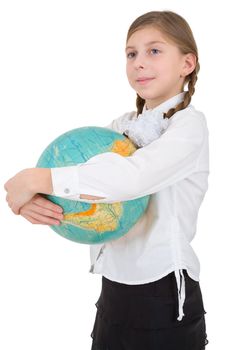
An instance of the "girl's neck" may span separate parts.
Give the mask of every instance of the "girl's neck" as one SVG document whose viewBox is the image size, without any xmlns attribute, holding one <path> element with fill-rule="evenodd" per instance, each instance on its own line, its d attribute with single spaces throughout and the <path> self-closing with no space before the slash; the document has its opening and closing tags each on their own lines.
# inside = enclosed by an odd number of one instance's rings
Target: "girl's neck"
<svg viewBox="0 0 229 350">
<path fill-rule="evenodd" d="M 168 97 L 163 97 L 156 99 L 151 99 L 145 100 L 146 110 L 153 109 L 156 107 L 157 107 L 168 100 L 174 97 L 175 96 L 179 95 L 181 93 L 185 91 L 180 91 L 176 93 L 173 93 L 167 96 Z"/>
</svg>

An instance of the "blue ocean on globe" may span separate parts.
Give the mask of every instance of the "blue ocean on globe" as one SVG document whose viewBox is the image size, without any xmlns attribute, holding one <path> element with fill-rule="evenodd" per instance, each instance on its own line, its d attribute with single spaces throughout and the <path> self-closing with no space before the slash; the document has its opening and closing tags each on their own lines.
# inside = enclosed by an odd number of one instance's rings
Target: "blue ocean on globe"
<svg viewBox="0 0 229 350">
<path fill-rule="evenodd" d="M 72 241 L 84 244 L 97 244 L 117 239 L 127 233 L 134 224 L 140 219 L 147 207 L 150 195 L 128 201 L 113 203 L 87 203 L 82 201 L 72 200 L 51 195 L 47 195 L 46 197 L 63 208 L 64 218 L 59 225 L 49 226 L 58 234 Z M 126 136 L 107 128 L 94 126 L 87 126 L 71 130 L 61 135 L 48 145 L 41 155 L 36 166 L 40 168 L 50 168 L 70 166 L 86 162 L 93 156 L 106 152 L 115 152 L 124 157 L 132 155 L 136 150 L 136 146 Z"/>
</svg>

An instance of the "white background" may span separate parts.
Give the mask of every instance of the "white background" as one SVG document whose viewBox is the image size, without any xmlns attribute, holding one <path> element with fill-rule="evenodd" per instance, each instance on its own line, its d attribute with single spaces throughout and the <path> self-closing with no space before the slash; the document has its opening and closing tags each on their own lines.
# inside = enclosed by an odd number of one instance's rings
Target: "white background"
<svg viewBox="0 0 229 350">
<path fill-rule="evenodd" d="M 101 276 L 90 274 L 89 246 L 71 242 L 54 233 L 49 227 L 31 224 L 21 217 L 13 215 L 6 203 L 3 185 L 10 177 L 23 168 L 34 167 L 43 149 L 55 138 L 64 132 L 77 127 L 94 125 L 104 126 L 125 112 L 135 110 L 135 93 L 128 84 L 125 71 L 125 56 L 124 52 L 127 30 L 135 18 L 146 12 L 154 10 L 172 10 L 183 16 L 190 24 L 199 49 L 200 71 L 195 94 L 192 99 L 192 105 L 205 113 L 208 123 L 210 142 L 210 165 L 209 188 L 199 213 L 197 233 L 192 245 L 201 263 L 200 283 L 206 312 L 207 333 L 210 342 L 207 348 L 211 350 L 225 349 L 228 345 L 228 299 L 229 289 L 227 268 L 228 262 L 228 174 L 227 170 L 228 150 L 228 117 L 226 81 L 228 77 L 228 37 L 224 34 L 228 20 L 225 2 L 143 1 L 124 1 L 120 2 L 100 1 L 60 1 L 56 0 L 22 1 L 1 0 L 0 15 L 0 119 L 1 123 L 0 138 L 1 165 L 0 180 L 0 217 L 1 221 L 0 242 L 0 349 L 5 350 L 61 350 L 90 349 L 91 343 L 90 333 L 93 327 L 96 309 L 95 304 L 99 296 L 101 287 Z"/>
</svg>

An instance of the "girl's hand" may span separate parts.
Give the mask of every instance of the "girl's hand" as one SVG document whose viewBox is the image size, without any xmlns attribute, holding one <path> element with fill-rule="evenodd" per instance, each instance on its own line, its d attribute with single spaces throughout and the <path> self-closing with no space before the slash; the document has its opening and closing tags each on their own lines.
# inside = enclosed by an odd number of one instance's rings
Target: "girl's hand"
<svg viewBox="0 0 229 350">
<path fill-rule="evenodd" d="M 4 187 L 7 192 L 6 200 L 7 200 L 9 206 L 14 213 L 18 215 L 21 207 L 26 203 L 30 201 L 36 193 L 41 193 L 52 194 L 52 186 L 50 169 L 42 168 L 31 168 L 29 169 L 25 169 L 21 171 L 11 178 L 5 183 Z"/>
<path fill-rule="evenodd" d="M 49 200 L 38 194 L 36 194 L 33 198 L 20 209 L 20 215 L 24 217 L 26 219 L 33 224 L 54 225 L 58 225 L 63 218 L 63 209 Z"/>
<path fill-rule="evenodd" d="M 18 173 L 13 177 L 8 180 L 5 184 L 4 187 L 7 192 L 6 200 L 7 200 L 9 206 L 14 213 L 18 215 L 19 213 L 20 208 L 33 197 L 35 193 L 34 193 L 30 187 L 30 175 L 28 169 L 25 169 Z"/>
</svg>

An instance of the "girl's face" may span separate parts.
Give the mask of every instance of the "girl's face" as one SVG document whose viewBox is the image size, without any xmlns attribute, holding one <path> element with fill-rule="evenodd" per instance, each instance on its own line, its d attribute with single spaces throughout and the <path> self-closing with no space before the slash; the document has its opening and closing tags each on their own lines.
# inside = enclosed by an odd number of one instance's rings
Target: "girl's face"
<svg viewBox="0 0 229 350">
<path fill-rule="evenodd" d="M 153 108 L 170 98 L 178 94 L 183 91 L 183 87 L 185 76 L 189 74 L 195 69 L 196 59 L 195 55 L 191 54 L 182 54 L 176 46 L 158 30 L 152 27 L 147 27 L 138 30 L 132 34 L 127 43 L 126 52 L 127 63 L 126 64 L 126 71 L 128 80 L 131 86 L 139 95 L 141 97 L 146 100 L 146 105 L 148 109 Z"/>
</svg>

